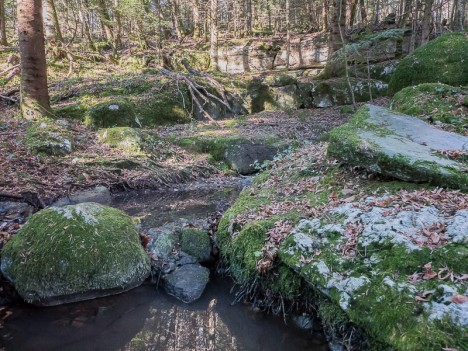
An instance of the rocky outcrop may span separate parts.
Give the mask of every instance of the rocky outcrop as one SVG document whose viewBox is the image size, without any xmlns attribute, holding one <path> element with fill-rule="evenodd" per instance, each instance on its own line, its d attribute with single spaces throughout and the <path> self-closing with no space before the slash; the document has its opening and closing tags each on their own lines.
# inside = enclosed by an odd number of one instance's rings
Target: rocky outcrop
<svg viewBox="0 0 468 351">
<path fill-rule="evenodd" d="M 220 222 L 216 239 L 222 256 L 234 278 L 240 283 L 266 292 L 265 296 L 300 303 L 312 295 L 325 330 L 331 337 L 344 340 L 355 349 L 429 350 L 436 351 L 446 347 L 463 350 L 468 322 L 468 291 L 465 283 L 468 266 L 466 193 L 462 190 L 452 191 L 429 185 L 422 186 L 378 176 L 371 179 L 361 168 L 339 167 L 335 159 L 326 156 L 327 143 L 302 147 L 288 156 L 288 162 L 277 162 L 266 172 L 255 178 L 253 185 L 243 191 L 234 205 L 225 213 Z M 372 130 L 372 124 L 356 123 L 366 130 Z M 359 139 L 342 136 L 346 143 L 353 143 Z M 390 123 L 383 117 L 382 127 Z"/>
<path fill-rule="evenodd" d="M 286 45 L 284 41 L 279 39 L 267 41 L 252 39 L 241 41 L 232 41 L 220 46 L 218 68 L 223 72 L 232 73 L 259 72 L 284 68 L 286 65 Z M 320 34 L 306 35 L 293 40 L 291 44 L 291 51 L 289 59 L 290 69 L 302 69 L 314 67 L 323 67 L 327 60 L 328 48 L 326 35 Z"/>
<path fill-rule="evenodd" d="M 343 162 L 351 165 L 365 167 L 370 171 L 394 177 L 406 181 L 421 183 L 425 182 L 441 186 L 446 186 L 468 190 L 468 165 L 462 158 L 450 157 L 451 154 L 463 154 L 468 147 L 468 137 L 440 130 L 414 117 L 393 113 L 386 109 L 371 105 L 366 105 L 359 110 L 351 121 L 331 132 L 328 153 Z"/>
<path fill-rule="evenodd" d="M 4 276 L 11 281 L 22 298 L 28 302 L 37 305 L 48 306 L 84 300 L 123 292 L 141 284 L 150 273 L 149 259 L 140 243 L 139 236 L 131 218 L 119 210 L 93 203 L 83 203 L 83 204 L 45 209 L 32 216 L 16 235 L 2 249 L 1 270 Z"/>
</svg>

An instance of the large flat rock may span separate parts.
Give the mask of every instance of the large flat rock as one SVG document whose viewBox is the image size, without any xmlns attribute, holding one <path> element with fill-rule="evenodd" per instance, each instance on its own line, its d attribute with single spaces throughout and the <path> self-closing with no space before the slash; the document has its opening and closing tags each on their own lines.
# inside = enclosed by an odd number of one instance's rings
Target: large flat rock
<svg viewBox="0 0 468 351">
<path fill-rule="evenodd" d="M 438 129 L 416 118 L 410 116 L 394 113 L 384 108 L 372 105 L 364 105 L 348 123 L 332 131 L 328 153 L 332 156 L 348 164 L 364 167 L 370 171 L 394 177 L 402 180 L 420 183 L 425 182 L 440 186 L 446 186 L 463 189 L 468 189 L 468 163 L 465 156 L 468 151 L 468 137 Z"/>
</svg>

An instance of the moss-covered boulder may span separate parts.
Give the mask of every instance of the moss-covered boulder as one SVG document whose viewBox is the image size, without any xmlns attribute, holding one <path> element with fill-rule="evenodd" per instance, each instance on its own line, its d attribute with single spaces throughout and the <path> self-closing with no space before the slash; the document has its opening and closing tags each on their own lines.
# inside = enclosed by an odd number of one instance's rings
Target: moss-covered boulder
<svg viewBox="0 0 468 351">
<path fill-rule="evenodd" d="M 162 145 L 162 140 L 152 133 L 143 130 L 126 127 L 116 127 L 112 128 L 102 129 L 98 131 L 98 135 L 99 141 L 112 147 L 120 150 L 130 155 L 141 155 L 151 151 L 155 148 Z"/>
<path fill-rule="evenodd" d="M 395 94 L 392 100 L 391 108 L 396 111 L 423 119 L 432 123 L 442 125 L 445 129 L 454 130 L 460 133 L 468 133 L 468 88 L 453 87 L 445 84 L 437 83 L 423 83 L 418 85 L 407 87 Z"/>
<path fill-rule="evenodd" d="M 182 251 L 196 258 L 200 262 L 204 262 L 209 260 L 211 255 L 212 250 L 210 237 L 206 231 L 201 230 L 194 228 L 184 228 L 180 230 L 180 247 Z"/>
<path fill-rule="evenodd" d="M 46 121 L 44 122 L 38 122 L 31 125 L 27 128 L 25 136 L 25 143 L 26 147 L 36 154 L 39 154 L 51 156 L 63 156 L 73 152 L 73 138 L 71 132 L 64 126 L 59 125 L 54 121 Z"/>
<path fill-rule="evenodd" d="M 84 122 L 86 126 L 96 128 L 106 128 L 120 126 L 126 127 L 124 126 L 138 127 L 139 125 L 136 116 L 134 104 L 129 100 L 125 98 L 119 98 L 97 104 L 88 109 L 85 115 Z"/>
<path fill-rule="evenodd" d="M 55 207 L 43 210 L 32 216 L 22 228 L 2 250 L 1 271 L 13 284 L 24 300 L 33 304 L 49 306 L 94 298 L 123 292 L 141 284 L 150 273 L 149 257 L 141 246 L 138 233 L 131 218 L 119 210 L 94 203 L 83 203 L 59 208 Z"/>
<path fill-rule="evenodd" d="M 335 129 L 330 134 L 330 145 L 328 151 L 330 155 L 350 165 L 364 167 L 370 171 L 398 178 L 402 180 L 420 183 L 425 182 L 437 185 L 463 189 L 468 189 L 468 164 L 463 159 L 449 158 L 450 153 L 462 153 L 468 142 L 468 137 L 440 130 L 414 117 L 393 113 L 386 109 L 371 105 L 365 105 L 346 124 Z"/>
<path fill-rule="evenodd" d="M 389 93 L 393 95 L 405 87 L 415 85 L 422 83 L 444 83 L 453 86 L 468 85 L 468 38 L 465 33 L 447 33 L 415 50 L 412 54 L 404 58 L 397 67 L 389 83 Z"/>
<path fill-rule="evenodd" d="M 388 66 L 387 71 L 393 65 L 393 61 L 387 62 L 390 60 L 396 59 L 408 53 L 409 45 L 409 37 L 410 31 L 407 29 L 394 28 L 372 34 L 365 35 L 355 42 L 347 44 L 345 47 L 334 52 L 328 61 L 320 77 L 326 79 L 336 77 L 343 77 L 345 74 L 345 53 L 346 53 L 350 74 L 357 78 L 364 74 L 362 78 L 367 77 L 367 64 L 374 65 L 377 63 L 386 62 L 383 67 Z"/>
</svg>

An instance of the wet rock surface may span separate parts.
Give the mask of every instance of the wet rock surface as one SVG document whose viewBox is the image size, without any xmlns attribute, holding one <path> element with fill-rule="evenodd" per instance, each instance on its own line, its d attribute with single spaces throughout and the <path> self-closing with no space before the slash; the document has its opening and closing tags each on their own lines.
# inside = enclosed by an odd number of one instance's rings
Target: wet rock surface
<svg viewBox="0 0 468 351">
<path fill-rule="evenodd" d="M 167 293 L 186 303 L 190 303 L 200 298 L 209 280 L 209 270 L 206 268 L 198 264 L 186 264 L 177 268 L 172 272 L 163 276 L 162 279 L 164 288 Z"/>
</svg>

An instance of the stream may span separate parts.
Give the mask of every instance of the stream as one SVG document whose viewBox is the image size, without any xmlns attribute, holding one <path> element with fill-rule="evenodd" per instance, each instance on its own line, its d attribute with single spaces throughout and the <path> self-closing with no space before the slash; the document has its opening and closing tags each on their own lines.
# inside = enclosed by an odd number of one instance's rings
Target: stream
<svg viewBox="0 0 468 351">
<path fill-rule="evenodd" d="M 137 288 L 123 294 L 53 307 L 39 308 L 21 302 L 8 309 L 12 312 L 0 330 L 0 350 L 68 350 L 126 350 L 130 351 L 139 350 L 284 350 L 293 351 L 298 350 L 321 351 L 328 350 L 327 342 L 321 333 L 299 328 L 291 319 L 286 325 L 282 318 L 253 311 L 249 305 L 241 304 L 232 305 L 235 296 L 231 293 L 232 283 L 230 279 L 214 275 L 200 299 L 188 305 L 168 295 L 148 282 Z M 143 230 L 173 223 L 187 224 L 205 220 L 218 211 L 223 211 L 235 200 L 244 185 L 248 184 L 249 179 L 222 185 L 204 184 L 182 189 L 173 189 L 162 192 L 152 191 L 131 192 L 115 195 L 111 206 L 118 207 L 139 220 Z"/>
</svg>

